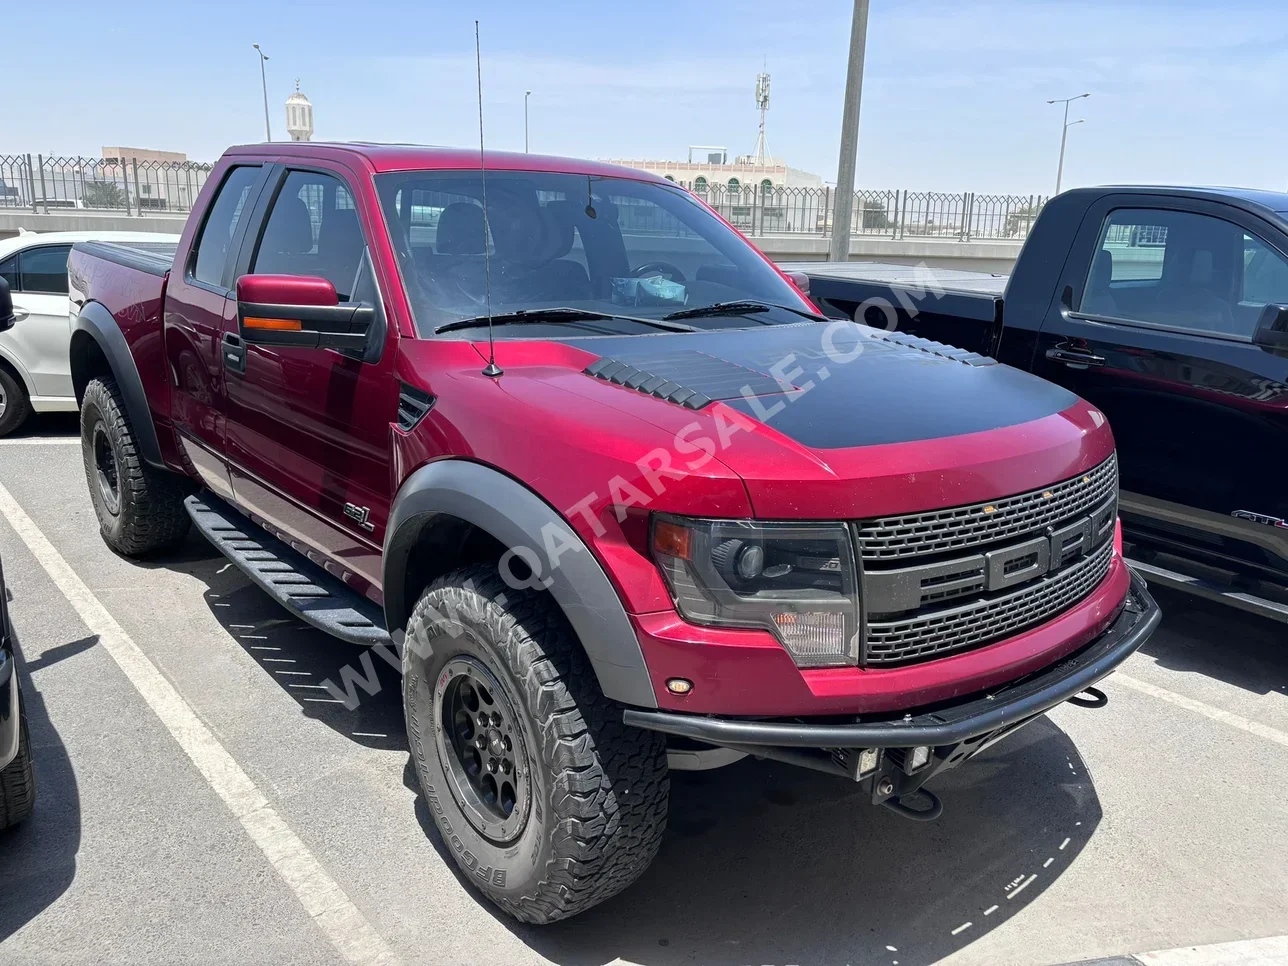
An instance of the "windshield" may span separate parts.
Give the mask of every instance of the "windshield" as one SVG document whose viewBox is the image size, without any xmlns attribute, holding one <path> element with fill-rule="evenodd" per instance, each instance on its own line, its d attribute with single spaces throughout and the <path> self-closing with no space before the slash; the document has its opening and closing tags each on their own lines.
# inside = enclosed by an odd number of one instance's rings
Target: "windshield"
<svg viewBox="0 0 1288 966">
<path fill-rule="evenodd" d="M 426 337 L 444 325 L 487 316 L 488 279 L 485 252 L 490 256 L 491 311 L 495 315 L 551 307 L 568 307 L 601 313 L 658 319 L 675 312 L 716 303 L 749 299 L 809 310 L 789 284 L 746 242 L 683 189 L 629 179 L 556 173 L 499 171 L 487 173 L 487 223 L 482 214 L 483 183 L 477 171 L 416 171 L 376 176 L 376 182 L 419 333 Z M 697 328 L 729 328 L 802 321 L 790 311 L 775 309 L 745 315 L 723 314 L 686 320 Z M 652 331 L 638 324 L 600 320 L 573 323 L 563 328 L 629 333 Z M 535 333 L 513 324 L 497 337 L 530 337 Z M 453 326 L 470 338 L 477 333 Z"/>
</svg>

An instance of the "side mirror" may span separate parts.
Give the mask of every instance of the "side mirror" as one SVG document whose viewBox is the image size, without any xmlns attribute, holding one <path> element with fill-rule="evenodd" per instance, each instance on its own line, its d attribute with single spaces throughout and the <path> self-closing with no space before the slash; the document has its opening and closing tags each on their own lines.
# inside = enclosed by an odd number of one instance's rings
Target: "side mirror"
<svg viewBox="0 0 1288 966">
<path fill-rule="evenodd" d="M 281 275 L 244 275 L 236 281 L 239 323 L 243 340 L 251 344 L 309 347 L 327 347 L 361 352 L 366 346 L 368 330 L 376 316 L 374 307 L 364 303 L 339 303 L 333 283 L 321 277 Z"/>
<path fill-rule="evenodd" d="M 1269 351 L 1288 352 L 1288 305 L 1271 303 L 1265 306 L 1259 318 L 1257 329 L 1253 337 L 1253 343 Z"/>
<path fill-rule="evenodd" d="M 0 278 L 0 332 L 6 331 L 14 326 L 15 319 L 11 294 L 9 286 L 5 279 Z"/>
</svg>

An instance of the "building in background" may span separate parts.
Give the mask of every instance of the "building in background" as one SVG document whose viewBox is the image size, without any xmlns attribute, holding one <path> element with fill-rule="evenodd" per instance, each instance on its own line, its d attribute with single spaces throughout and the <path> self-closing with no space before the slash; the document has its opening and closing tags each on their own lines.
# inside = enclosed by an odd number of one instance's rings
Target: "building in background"
<svg viewBox="0 0 1288 966">
<path fill-rule="evenodd" d="M 300 92 L 298 78 L 295 91 L 288 97 L 286 104 L 287 130 L 291 140 L 295 142 L 309 142 L 314 132 L 313 109 L 311 102 Z"/>
</svg>

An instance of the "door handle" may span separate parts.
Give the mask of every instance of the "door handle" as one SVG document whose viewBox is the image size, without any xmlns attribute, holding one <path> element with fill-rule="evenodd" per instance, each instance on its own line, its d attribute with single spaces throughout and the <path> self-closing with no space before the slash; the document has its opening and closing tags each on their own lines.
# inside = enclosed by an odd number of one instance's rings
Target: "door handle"
<svg viewBox="0 0 1288 966">
<path fill-rule="evenodd" d="M 222 335 L 221 349 L 225 367 L 228 371 L 239 374 L 244 374 L 246 370 L 246 347 L 240 335 L 236 333 L 227 332 Z"/>
<path fill-rule="evenodd" d="M 1106 364 L 1105 357 L 1084 351 L 1056 347 L 1046 350 L 1045 356 L 1049 360 L 1062 363 L 1068 366 L 1081 368 L 1090 367 L 1100 367 Z"/>
</svg>

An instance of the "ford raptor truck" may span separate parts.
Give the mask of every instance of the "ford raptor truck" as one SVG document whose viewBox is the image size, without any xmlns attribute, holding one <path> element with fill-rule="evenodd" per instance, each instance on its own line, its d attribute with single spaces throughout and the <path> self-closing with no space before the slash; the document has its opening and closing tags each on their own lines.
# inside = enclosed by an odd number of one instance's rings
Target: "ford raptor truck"
<svg viewBox="0 0 1288 966">
<path fill-rule="evenodd" d="M 106 243 L 76 244 L 70 260 L 71 360 L 89 489 L 106 543 L 130 557 L 174 546 L 193 525 L 266 592 L 305 621 L 399 663 L 410 751 L 428 807 L 450 852 L 476 887 L 514 918 L 543 923 L 574 915 L 627 887 L 654 858 L 667 820 L 669 768 L 713 768 L 748 755 L 798 764 L 857 782 L 872 801 L 914 818 L 932 818 L 943 805 L 923 785 L 1065 700 L 1096 706 L 1106 699 L 1094 686 L 1148 638 L 1160 612 L 1120 554 L 1115 443 L 1104 415 L 1069 391 L 976 353 L 820 315 L 795 284 L 693 194 L 649 174 L 580 160 L 409 146 L 302 143 L 234 147 L 218 163 L 174 251 Z"/>
</svg>

